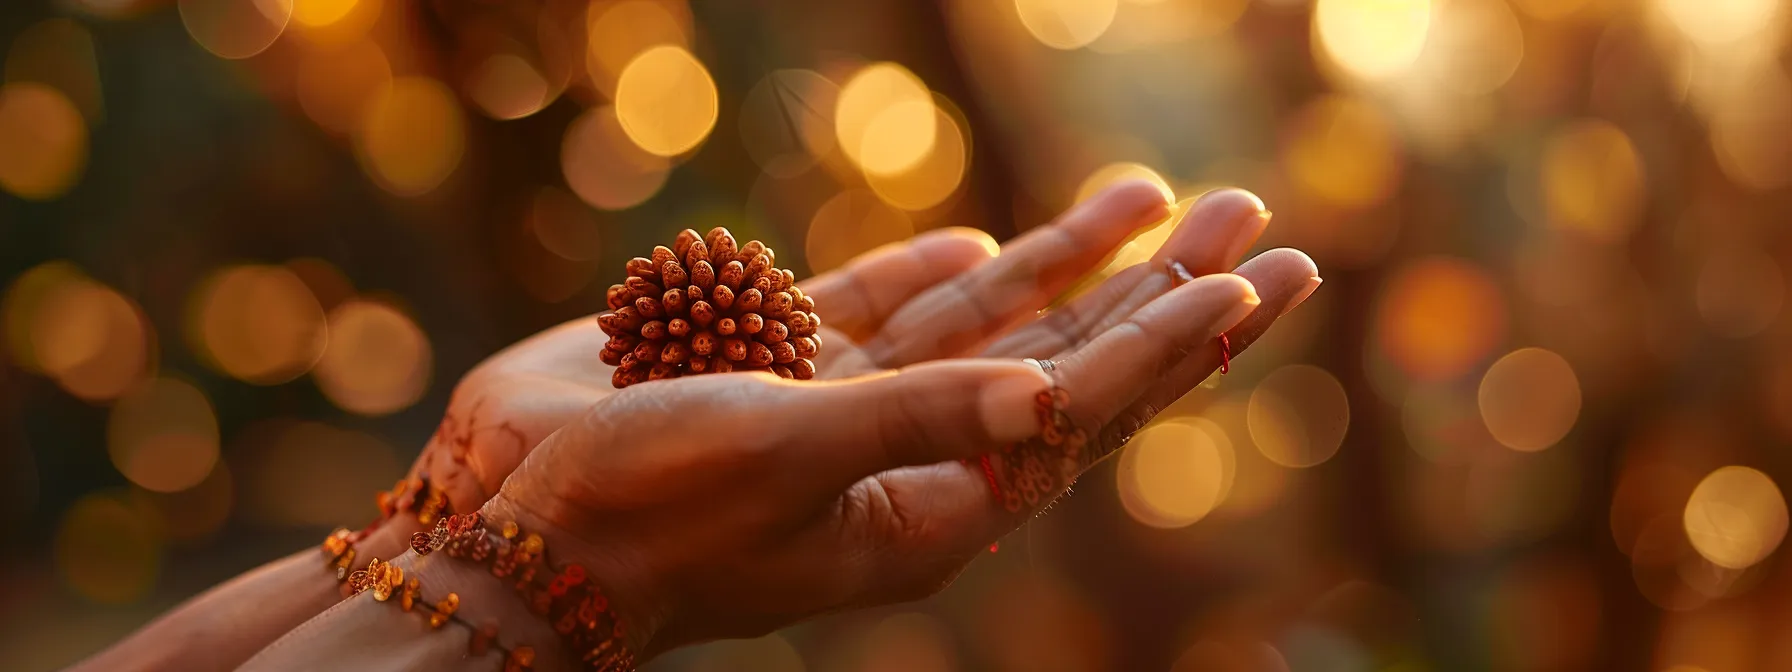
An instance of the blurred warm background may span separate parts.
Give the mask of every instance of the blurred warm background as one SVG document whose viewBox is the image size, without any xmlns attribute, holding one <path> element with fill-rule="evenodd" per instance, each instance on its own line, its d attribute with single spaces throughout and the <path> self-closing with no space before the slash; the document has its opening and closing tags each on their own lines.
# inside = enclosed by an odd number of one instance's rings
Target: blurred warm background
<svg viewBox="0 0 1792 672">
<path fill-rule="evenodd" d="M 944 225 L 974 226 L 1009 239 L 1119 176 L 1148 177 L 1181 199 L 1225 183 L 1256 190 L 1277 214 L 1265 245 L 1299 245 L 1318 260 L 1326 286 L 1227 375 L 1188 396 L 1049 515 L 1016 534 L 939 598 L 682 652 L 655 669 L 783 672 L 1563 670 L 1792 670 L 1792 560 L 1777 554 L 1788 525 L 1782 484 L 1792 475 L 1792 325 L 1783 310 L 1792 155 L 1791 3 L 1774 0 L 784 0 L 8 0 L 0 14 L 0 285 L 4 286 L 0 392 L 0 669 L 49 670 L 89 654 L 207 586 L 372 516 L 371 494 L 398 475 L 433 429 L 455 379 L 484 356 L 543 327 L 598 310 L 622 263 L 682 228 L 721 225 L 767 241 L 802 274 L 830 269 L 861 250 Z M 1109 268 L 1146 256 L 1163 228 L 1137 238 Z"/>
</svg>

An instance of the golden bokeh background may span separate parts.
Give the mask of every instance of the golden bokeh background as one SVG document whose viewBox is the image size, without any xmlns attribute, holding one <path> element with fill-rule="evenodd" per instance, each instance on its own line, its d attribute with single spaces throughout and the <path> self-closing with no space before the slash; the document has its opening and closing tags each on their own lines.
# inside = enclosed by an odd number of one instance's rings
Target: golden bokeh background
<svg viewBox="0 0 1792 672">
<path fill-rule="evenodd" d="M 1253 190 L 1276 216 L 1260 247 L 1299 246 L 1317 259 L 1325 286 L 1235 364 L 1168 408 L 1068 498 L 979 560 L 942 596 L 673 653 L 654 670 L 776 672 L 1550 670 L 1733 672 L 1792 669 L 1792 560 L 1784 552 L 1792 427 L 1792 318 L 1784 309 L 1792 247 L 1792 3 L 1784 0 L 882 0 L 854 3 L 543 0 L 468 4 L 389 0 L 19 0 L 0 12 L 0 515 L 14 543 L 0 544 L 0 670 L 52 670 L 97 650 L 197 591 L 371 516 L 370 494 L 402 473 L 439 420 L 454 382 L 482 358 L 540 329 L 596 311 L 622 263 L 683 229 L 723 225 L 771 245 L 801 276 L 836 268 L 860 252 L 942 227 L 972 227 L 1006 241 L 1119 179 L 1146 179 L 1176 205 L 1171 219 L 1140 231 L 1079 288 L 1152 257 L 1196 196 L 1225 184 Z"/>
</svg>

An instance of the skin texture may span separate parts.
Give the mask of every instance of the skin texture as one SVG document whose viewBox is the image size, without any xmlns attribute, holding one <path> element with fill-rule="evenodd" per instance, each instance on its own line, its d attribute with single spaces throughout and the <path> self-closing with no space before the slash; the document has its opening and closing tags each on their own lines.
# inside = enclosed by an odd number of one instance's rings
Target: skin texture
<svg viewBox="0 0 1792 672">
<path fill-rule="evenodd" d="M 1092 438 L 1087 458 L 1051 474 L 1047 498 L 1062 492 L 1082 469 L 1117 447 L 1160 409 L 1205 378 L 1220 362 L 1214 336 L 1227 329 L 1236 355 L 1318 284 L 1312 261 L 1294 250 L 1271 250 L 1224 276 L 1269 219 L 1254 196 L 1236 189 L 1211 192 L 1195 204 L 1152 262 L 1125 270 L 1055 311 L 1037 314 L 1140 228 L 1162 220 L 1169 208 L 1151 184 L 1123 182 L 995 252 L 994 242 L 979 232 L 951 228 L 875 250 L 833 272 L 800 283 L 826 319 L 816 384 L 803 385 L 747 374 L 651 382 L 619 392 L 610 387 L 611 369 L 592 356 L 606 338 L 590 318 L 562 324 L 495 355 L 461 380 L 440 428 L 413 469 L 447 488 L 454 509 L 521 521 L 549 535 L 557 560 L 589 565 L 629 617 L 631 645 L 646 655 L 709 638 L 758 634 L 828 610 L 916 598 L 944 587 L 983 546 L 1024 522 L 1033 510 L 1011 512 L 996 504 L 974 459 L 1037 432 L 1031 395 L 1053 382 L 1072 393 L 1069 414 Z M 302 581 L 333 582 L 301 554 L 189 602 L 88 664 L 153 659 L 172 669 L 226 669 L 327 605 L 295 597 Z M 275 667 L 301 649 L 307 666 L 339 653 L 346 664 L 357 660 L 338 631 L 352 623 L 371 633 L 391 615 L 357 597 L 306 624 L 255 661 Z M 229 655 L 199 654 L 183 643 L 228 611 L 234 620 Z M 1176 259 L 1201 279 L 1174 289 L 1162 261 Z M 491 590 L 479 578 L 444 577 L 469 596 Z M 1058 359 L 1053 380 L 1021 357 Z M 243 615 L 229 604 L 295 605 Z M 315 640 L 302 649 L 285 644 L 300 633 Z"/>
</svg>

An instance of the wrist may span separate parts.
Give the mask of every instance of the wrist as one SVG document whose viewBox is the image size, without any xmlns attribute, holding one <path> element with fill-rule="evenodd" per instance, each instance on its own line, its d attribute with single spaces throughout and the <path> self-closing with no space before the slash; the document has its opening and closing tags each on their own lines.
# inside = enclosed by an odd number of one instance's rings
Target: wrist
<svg viewBox="0 0 1792 672">
<path fill-rule="evenodd" d="M 542 571 L 546 578 L 564 577 L 569 568 L 601 595 L 604 616 L 614 623 L 613 643 L 627 651 L 634 664 L 642 664 L 660 651 L 655 648 L 654 635 L 665 620 L 663 608 L 653 596 L 652 583 L 642 564 L 622 553 L 574 534 L 501 493 L 486 503 L 479 514 L 490 529 L 503 529 L 507 523 L 514 523 L 522 532 L 538 534 L 543 541 Z M 569 622 L 553 624 L 576 661 L 589 651 L 573 651 L 581 646 L 565 635 Z M 584 648 L 592 647 L 591 641 L 584 641 Z"/>
</svg>

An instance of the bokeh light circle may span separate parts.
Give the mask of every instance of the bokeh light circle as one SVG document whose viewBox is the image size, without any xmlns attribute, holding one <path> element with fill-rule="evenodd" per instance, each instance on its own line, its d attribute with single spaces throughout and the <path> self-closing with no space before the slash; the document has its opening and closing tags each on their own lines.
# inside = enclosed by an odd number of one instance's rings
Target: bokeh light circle
<svg viewBox="0 0 1792 672">
<path fill-rule="evenodd" d="M 327 26 L 340 20 L 351 13 L 357 7 L 357 0 L 290 0 L 292 7 L 292 20 L 300 25 L 314 28 Z"/>
<path fill-rule="evenodd" d="M 924 159 L 932 150 L 937 134 L 936 113 L 932 95 L 918 77 L 899 64 L 884 62 L 869 65 L 856 72 L 842 87 L 836 103 L 835 132 L 839 147 L 853 163 L 869 174 L 889 175 L 902 173 Z"/>
<path fill-rule="evenodd" d="M 466 130 L 462 111 L 453 93 L 438 81 L 425 77 L 400 77 L 368 102 L 355 137 L 356 154 L 365 170 L 384 189 L 398 196 L 418 196 L 432 191 L 451 175 L 460 163 L 465 148 Z"/>
<path fill-rule="evenodd" d="M 1410 68 L 1423 49 L 1430 28 L 1432 0 L 1317 0 L 1313 15 L 1314 31 L 1324 54 L 1348 72 L 1364 78 L 1379 79 L 1399 74 Z"/>
<path fill-rule="evenodd" d="M 388 414 L 410 406 L 420 399 L 430 380 L 433 363 L 432 349 L 423 331 L 405 314 L 385 303 L 358 299 L 339 304 L 328 316 L 329 344 L 313 372 L 318 386 L 339 407 L 358 414 L 372 416 Z"/>
<path fill-rule="evenodd" d="M 741 104 L 739 123 L 742 144 L 756 164 L 767 174 L 782 179 L 792 178 L 815 166 L 819 160 L 833 152 L 836 146 L 833 117 L 840 92 L 839 87 L 819 73 L 807 70 L 778 70 L 767 75 L 747 93 Z"/>
<path fill-rule="evenodd" d="M 135 303 L 111 288 L 84 278 L 76 278 L 52 288 L 40 301 L 27 333 L 34 359 L 38 367 L 71 394 L 92 402 L 116 398 L 148 375 L 154 365 L 153 331 Z"/>
<path fill-rule="evenodd" d="M 153 492 L 170 493 L 189 489 L 206 479 L 216 466 L 219 455 L 219 428 L 212 406 L 202 391 L 187 382 L 171 378 L 154 378 L 133 389 L 117 401 L 111 411 L 107 427 L 109 453 L 114 466 L 135 484 Z"/>
<path fill-rule="evenodd" d="M 379 45 L 369 39 L 328 48 L 320 48 L 307 53 L 297 67 L 296 91 L 299 104 L 308 117 L 324 129 L 342 134 L 352 133 L 360 124 L 370 102 L 385 94 L 393 82 L 391 65 Z"/>
<path fill-rule="evenodd" d="M 1085 46 L 1099 38 L 1112 26 L 1118 10 L 1117 0 L 1013 0 L 1022 26 L 1042 44 L 1056 49 L 1069 50 Z"/>
<path fill-rule="evenodd" d="M 718 102 L 716 86 L 708 71 L 698 59 L 681 46 L 661 45 L 647 50 L 631 61 L 622 71 L 616 87 L 615 110 L 623 130 L 633 142 L 647 152 L 661 156 L 674 156 L 690 150 L 705 139 L 715 126 L 718 113 Z"/>
<path fill-rule="evenodd" d="M 0 188 L 18 197 L 30 200 L 46 200 L 61 196 L 76 184 L 83 173 L 88 157 L 88 130 L 81 113 L 67 96 L 57 89 L 33 82 L 16 82 L 0 86 L 0 149 Z"/>
<path fill-rule="evenodd" d="M 893 206 L 910 211 L 919 211 L 932 208 L 944 202 L 958 190 L 966 173 L 968 161 L 968 145 L 964 131 L 953 117 L 944 110 L 935 108 L 936 137 L 929 153 L 920 161 L 901 173 L 893 175 L 866 173 L 866 184 L 881 198 Z"/>
<path fill-rule="evenodd" d="M 1574 426 L 1581 407 L 1582 397 L 1578 379 L 1572 367 L 1559 354 L 1540 348 L 1524 348 L 1507 354 L 1492 365 L 1482 379 L 1478 390 L 1478 402 L 1483 422 L 1491 435 L 1503 445 L 1516 450 L 1533 451 L 1545 449 L 1559 442 Z"/>
<path fill-rule="evenodd" d="M 279 266 L 244 265 L 222 269 L 209 277 L 195 294 L 193 316 L 188 326 L 188 338 L 195 350 L 205 356 L 209 363 L 228 375 L 251 383 L 269 385 L 291 381 L 309 370 L 323 354 L 328 335 L 324 310 L 305 282 L 287 268 Z"/>
<path fill-rule="evenodd" d="M 261 53 L 274 43 L 285 31 L 294 13 L 294 0 L 178 0 L 177 4 L 182 22 L 193 39 L 209 52 L 227 59 L 245 59 Z"/>
<path fill-rule="evenodd" d="M 520 119 L 538 112 L 554 99 L 558 92 L 543 73 L 526 59 L 518 54 L 501 51 L 486 57 L 469 71 L 464 81 L 464 89 L 468 96 L 483 113 L 492 118 L 502 120 Z"/>
<path fill-rule="evenodd" d="M 1289 365 L 1278 369 L 1262 380 L 1252 392 L 1247 406 L 1247 422 L 1252 440 L 1265 457 L 1279 465 L 1296 468 L 1312 467 L 1330 459 L 1340 448 L 1349 426 L 1349 400 L 1341 383 L 1331 374 L 1323 369 L 1308 365 Z"/>
<path fill-rule="evenodd" d="M 568 185 L 582 200 L 599 209 L 620 210 L 632 207 L 648 199 L 664 185 L 671 166 L 665 158 L 648 153 L 628 139 L 612 107 L 590 108 L 568 125 L 561 149 L 562 170 Z"/>
<path fill-rule="evenodd" d="M 1430 382 L 1449 381 L 1469 371 L 1504 339 L 1507 320 L 1503 294 L 1486 271 L 1464 260 L 1446 257 L 1432 257 L 1412 262 L 1395 273 L 1386 284 L 1374 319 L 1378 351 L 1410 378 Z"/>
<path fill-rule="evenodd" d="M 64 582 L 78 595 L 96 602 L 114 604 L 128 604 L 141 600 L 152 591 L 159 577 L 162 561 L 163 543 L 149 518 L 120 498 L 103 494 L 90 494 L 76 501 L 63 516 L 58 528 L 54 544 L 57 570 Z"/>
<path fill-rule="evenodd" d="M 1779 488 L 1767 475 L 1755 469 L 1739 466 L 1726 466 L 1711 472 L 1695 488 L 1684 509 L 1683 522 L 1688 540 L 1701 556 L 1718 566 L 1734 569 L 1747 568 L 1763 560 L 1779 546 L 1785 535 L 1788 523 L 1787 505 Z"/>
<path fill-rule="evenodd" d="M 1150 527 L 1169 529 L 1185 527 L 1199 521 L 1215 509 L 1223 500 L 1227 466 L 1232 463 L 1229 444 L 1222 444 L 1209 432 L 1193 424 L 1174 419 L 1149 425 L 1128 443 L 1116 471 L 1119 498 L 1124 508 L 1133 519 Z"/>
<path fill-rule="evenodd" d="M 1579 232 L 1597 240 L 1618 241 L 1627 237 L 1637 224 L 1646 187 L 1640 156 L 1627 134 L 1609 122 L 1593 119 L 1577 122 L 1559 130 L 1547 142 L 1539 175 L 1547 219 L 1552 226 Z"/>
</svg>

